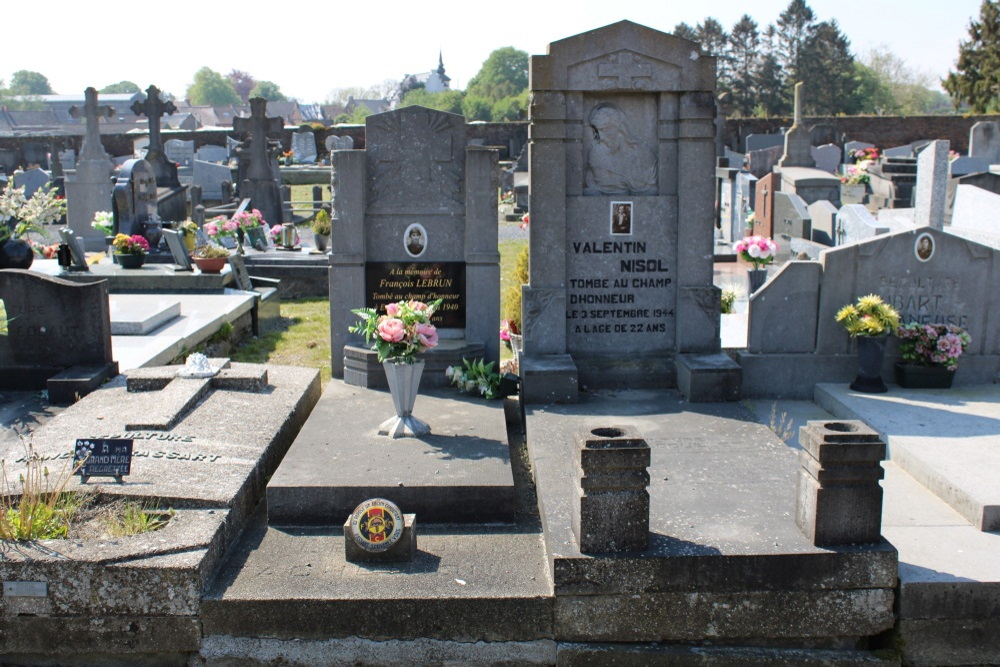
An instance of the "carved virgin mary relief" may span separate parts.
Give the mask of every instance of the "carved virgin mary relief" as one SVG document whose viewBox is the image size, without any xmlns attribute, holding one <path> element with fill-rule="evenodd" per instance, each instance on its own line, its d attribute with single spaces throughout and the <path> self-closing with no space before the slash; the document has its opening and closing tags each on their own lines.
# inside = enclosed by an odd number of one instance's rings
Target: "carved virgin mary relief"
<svg viewBox="0 0 1000 667">
<path fill-rule="evenodd" d="M 593 107 L 587 118 L 587 123 L 593 134 L 593 140 L 587 153 L 584 180 L 584 195 L 657 195 L 657 158 L 652 149 L 635 136 L 630 128 L 628 115 L 618 106 L 608 102 L 602 102 Z"/>
</svg>

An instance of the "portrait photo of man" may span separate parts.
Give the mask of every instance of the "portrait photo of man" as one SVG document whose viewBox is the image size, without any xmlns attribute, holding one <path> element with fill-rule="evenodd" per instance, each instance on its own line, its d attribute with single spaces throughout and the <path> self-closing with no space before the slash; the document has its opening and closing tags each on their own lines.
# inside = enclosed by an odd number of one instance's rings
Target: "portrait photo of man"
<svg viewBox="0 0 1000 667">
<path fill-rule="evenodd" d="M 426 249 L 427 239 L 426 232 L 422 225 L 415 223 L 408 226 L 404 234 L 404 245 L 408 254 L 413 257 L 418 257 L 422 255 Z"/>
<path fill-rule="evenodd" d="M 631 235 L 632 231 L 632 202 L 611 202 L 611 235 Z"/>
</svg>

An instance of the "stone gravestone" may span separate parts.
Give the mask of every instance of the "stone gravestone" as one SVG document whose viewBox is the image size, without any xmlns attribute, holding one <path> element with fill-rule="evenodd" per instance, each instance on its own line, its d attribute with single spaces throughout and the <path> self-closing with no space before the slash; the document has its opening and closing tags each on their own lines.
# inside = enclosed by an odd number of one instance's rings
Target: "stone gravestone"
<svg viewBox="0 0 1000 667">
<path fill-rule="evenodd" d="M 929 226 L 939 229 L 943 229 L 947 194 L 949 142 L 937 140 L 932 142 L 920 151 L 917 162 L 918 170 L 915 197 L 915 222 L 917 226 Z"/>
<path fill-rule="evenodd" d="M 20 172 L 13 173 L 13 181 L 14 187 L 24 187 L 24 194 L 27 199 L 30 199 L 38 189 L 44 186 L 51 181 L 51 175 L 41 168 L 36 167 Z"/>
<path fill-rule="evenodd" d="M 831 246 L 835 245 L 835 240 L 836 218 L 838 210 L 832 203 L 826 200 L 820 200 L 809 205 L 808 209 L 812 224 L 812 241 L 827 246 Z"/>
<path fill-rule="evenodd" d="M 176 139 L 171 139 L 164 142 L 164 152 L 168 160 L 182 167 L 191 167 L 194 157 L 194 140 L 187 141 Z"/>
<path fill-rule="evenodd" d="M 325 146 L 328 152 L 336 150 L 349 150 L 354 148 L 354 144 L 353 137 L 349 136 L 345 136 L 341 137 L 336 135 L 328 135 L 325 140 Z"/>
<path fill-rule="evenodd" d="M 145 226 L 157 213 L 157 187 L 151 164 L 144 160 L 133 159 L 126 162 L 120 170 L 113 192 L 113 228 L 112 235 L 122 233 L 130 236 L 136 234 L 143 235 Z"/>
<path fill-rule="evenodd" d="M 853 141 L 845 143 L 843 160 L 844 164 L 850 164 L 854 163 L 854 153 L 859 150 L 863 149 L 874 148 L 874 144 L 857 141 Z"/>
<path fill-rule="evenodd" d="M 788 259 L 791 253 L 791 247 L 793 239 L 812 239 L 812 223 L 807 203 L 795 193 L 779 192 L 774 194 L 774 204 L 772 238 L 777 242 L 779 247 L 775 259 L 778 264 Z"/>
<path fill-rule="evenodd" d="M 973 125 L 970 132 L 968 156 L 986 159 L 988 164 L 1000 164 L 1000 121 L 979 121 Z"/>
<path fill-rule="evenodd" d="M 292 134 L 291 140 L 293 156 L 296 163 L 311 164 L 315 162 L 317 158 L 316 142 L 314 133 L 306 125 Z"/>
<path fill-rule="evenodd" d="M 98 93 L 92 86 L 85 90 L 86 102 L 82 110 L 74 105 L 68 112 L 75 118 L 84 117 L 86 124 L 86 133 L 82 143 L 80 159 L 74 176 L 66 179 L 67 211 L 67 222 L 88 250 L 102 250 L 105 246 L 104 234 L 92 227 L 91 223 L 96 212 L 110 210 L 112 202 L 111 162 L 100 141 L 99 122 L 100 117 L 111 118 L 115 110 L 108 105 L 98 106 Z"/>
<path fill-rule="evenodd" d="M 1000 305 L 990 280 L 1000 264 L 1000 251 L 993 247 L 925 226 L 884 235 L 825 251 L 818 262 L 791 262 L 750 301 L 747 353 L 738 355 L 745 372 L 744 383 L 751 377 L 753 395 L 812 397 L 816 382 L 847 382 L 857 374 L 856 344 L 834 318 L 839 309 L 866 294 L 877 294 L 899 311 L 902 323 L 951 324 L 966 328 L 973 340 L 961 360 L 955 383 L 992 383 L 1000 372 Z M 897 356 L 897 342 L 890 338 L 882 376 L 892 378 L 892 365 Z M 795 370 L 776 378 L 775 369 L 781 368 Z M 788 327 L 789 312 L 795 312 L 794 327 Z M 784 328 L 781 336 L 775 336 L 775 327 Z M 843 208 L 864 210 L 862 206 L 852 205 Z M 811 278 L 802 271 L 816 272 Z"/>
<path fill-rule="evenodd" d="M 222 201 L 222 182 L 232 181 L 232 172 L 227 165 L 195 159 L 193 167 L 193 185 L 199 186 L 202 190 L 203 199 L 215 201 Z"/>
<path fill-rule="evenodd" d="M 0 293 L 3 297 L 8 318 L 8 336 L 0 336 L 0 388 L 11 390 L 29 390 L 48 389 L 50 400 L 57 403 L 68 403 L 100 386 L 102 382 L 118 374 L 118 365 L 112 358 L 110 311 L 107 281 L 83 284 L 45 276 L 34 272 L 12 269 L 0 272 Z"/>
<path fill-rule="evenodd" d="M 678 386 L 692 400 L 704 400 L 713 389 L 721 392 L 713 400 L 738 397 L 738 368 L 720 353 L 720 292 L 712 283 L 715 135 L 715 59 L 698 55 L 697 44 L 627 21 L 551 43 L 548 55 L 531 57 L 532 104 L 530 109 L 531 167 L 530 284 L 523 289 L 523 341 L 522 374 L 527 401 L 576 400 L 579 383 L 593 388 Z M 710 386 L 697 386 L 708 374 L 715 374 Z"/>
<path fill-rule="evenodd" d="M 497 251 L 496 194 L 499 178 L 496 151 L 466 146 L 466 125 L 462 116 L 414 106 L 366 118 L 366 150 L 339 150 L 332 152 L 332 225 L 330 265 L 330 305 L 333 376 L 361 386 L 384 386 L 384 372 L 360 338 L 347 332 L 357 319 L 350 309 L 365 307 L 381 309 L 388 303 L 404 299 L 445 300 L 434 319 L 443 340 L 439 348 L 426 354 L 427 367 L 421 384 L 447 384 L 443 371 L 447 365 L 461 365 L 461 358 L 499 360 L 499 255 Z M 416 231 L 420 243 L 412 242 Z"/>
<path fill-rule="evenodd" d="M 195 153 L 195 159 L 207 162 L 219 163 L 228 162 L 229 156 L 227 149 L 221 146 L 211 145 L 206 145 L 199 148 Z"/>
<path fill-rule="evenodd" d="M 850 204 L 840 208 L 836 214 L 835 244 L 839 246 L 869 239 L 880 234 L 884 234 L 889 231 L 889 227 L 872 216 L 864 205 L 856 204 Z"/>
<path fill-rule="evenodd" d="M 747 136 L 746 141 L 746 152 L 751 152 L 776 147 L 783 147 L 785 139 L 783 134 L 752 134 Z"/>
<path fill-rule="evenodd" d="M 784 142 L 784 153 L 779 163 L 779 167 L 797 167 L 814 168 L 817 164 L 811 153 L 811 142 L 810 133 L 803 123 L 803 110 L 802 95 L 804 84 L 798 81 L 795 86 L 794 124 L 785 135 Z"/>
<path fill-rule="evenodd" d="M 957 177 L 977 173 L 989 172 L 989 163 L 985 158 L 965 156 L 962 156 L 950 161 L 949 166 L 951 177 Z"/>
<path fill-rule="evenodd" d="M 951 224 L 955 230 L 970 230 L 977 233 L 987 234 L 1000 239 L 1000 195 L 972 185 L 958 184 L 956 190 L 955 200 Z"/>
<path fill-rule="evenodd" d="M 811 147 L 811 153 L 817 169 L 831 173 L 836 173 L 840 164 L 841 153 L 841 149 L 837 146 L 833 144 L 827 144 L 820 146 L 815 146 Z"/>
<path fill-rule="evenodd" d="M 245 169 L 245 178 L 239 182 L 240 198 L 251 198 L 252 207 L 261 211 L 265 220 L 271 225 L 280 224 L 284 221 L 280 188 L 280 182 L 276 177 L 276 172 L 272 169 L 271 160 L 276 158 L 275 150 L 269 146 L 268 135 L 280 134 L 284 125 L 282 117 L 266 117 L 267 101 L 262 97 L 250 99 L 251 109 L 251 118 L 234 118 L 234 131 L 249 134 L 250 146 L 240 150 L 240 171 L 244 170 L 244 161 L 248 162 Z"/>
</svg>

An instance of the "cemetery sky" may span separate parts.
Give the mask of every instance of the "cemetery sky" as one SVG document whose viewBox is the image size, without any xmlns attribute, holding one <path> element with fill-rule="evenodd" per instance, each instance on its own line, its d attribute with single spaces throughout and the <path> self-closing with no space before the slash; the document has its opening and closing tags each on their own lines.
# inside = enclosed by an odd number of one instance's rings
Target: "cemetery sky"
<svg viewBox="0 0 1000 667">
<path fill-rule="evenodd" d="M 88 86 L 99 88 L 130 79 L 144 89 L 152 83 L 182 99 L 197 70 L 205 66 L 224 74 L 235 68 L 279 85 L 284 94 L 304 102 L 323 102 L 334 88 L 364 87 L 436 68 L 439 48 L 453 89 L 464 89 L 493 49 L 509 45 L 533 54 L 544 54 L 547 43 L 625 19 L 668 33 L 682 20 L 693 27 L 711 15 L 728 31 L 747 12 L 763 30 L 788 6 L 788 0 L 714 0 L 708 4 L 639 0 L 579 0 L 571 4 L 551 2 L 478 5 L 452 0 L 418 3 L 389 0 L 373 12 L 370 6 L 295 8 L 283 13 L 268 12 L 268 20 L 255 21 L 252 14 L 234 12 L 230 3 L 131 3 L 124 12 L 95 11 L 92 5 L 71 0 L 53 0 L 46 13 L 58 25 L 53 38 L 40 40 L 38 30 L 7 30 L 3 37 L 6 57 L 0 77 L 9 85 L 12 72 L 23 69 L 43 73 L 57 94 L 79 94 Z M 881 46 L 905 61 L 912 70 L 929 74 L 936 82 L 955 66 L 959 40 L 967 39 L 970 20 L 978 18 L 981 0 L 886 0 L 864 3 L 841 0 L 807 0 L 819 22 L 836 18 L 856 57 Z"/>
</svg>

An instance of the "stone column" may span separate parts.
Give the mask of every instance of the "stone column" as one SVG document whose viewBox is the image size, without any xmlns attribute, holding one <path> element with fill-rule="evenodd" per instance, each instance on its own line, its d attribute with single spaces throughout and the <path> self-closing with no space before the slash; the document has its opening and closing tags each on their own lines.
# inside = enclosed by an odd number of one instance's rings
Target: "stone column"
<svg viewBox="0 0 1000 667">
<path fill-rule="evenodd" d="M 576 464 L 580 476 L 579 499 L 573 505 L 574 517 L 573 528 L 582 553 L 640 551 L 648 548 L 649 519 L 648 469 L 651 459 L 650 448 L 636 429 L 629 426 L 610 426 L 579 432 L 576 437 L 578 453 Z"/>
<path fill-rule="evenodd" d="M 499 180 L 498 153 L 494 150 L 479 148 L 469 148 L 466 153 L 465 214 L 466 221 L 465 238 L 466 282 L 466 339 L 469 343 L 483 341 L 485 348 L 485 360 L 499 363 L 500 257 L 498 247 L 497 207 L 496 196 Z"/>
<path fill-rule="evenodd" d="M 802 466 L 799 475 L 795 512 L 796 524 L 816 546 L 831 546 L 880 542 L 881 538 L 882 489 L 878 482 L 885 475 L 881 465 L 886 449 L 878 434 L 860 421 L 811 421 L 800 429 L 799 441 L 803 449 L 799 455 Z"/>
<path fill-rule="evenodd" d="M 332 181 L 333 202 L 329 280 L 331 336 L 331 364 L 333 377 L 344 378 L 343 348 L 347 343 L 363 344 L 362 338 L 347 331 L 358 319 L 350 310 L 365 307 L 365 196 L 367 191 L 364 151 L 352 150 L 348 151 L 337 151 L 332 154 Z"/>
</svg>

